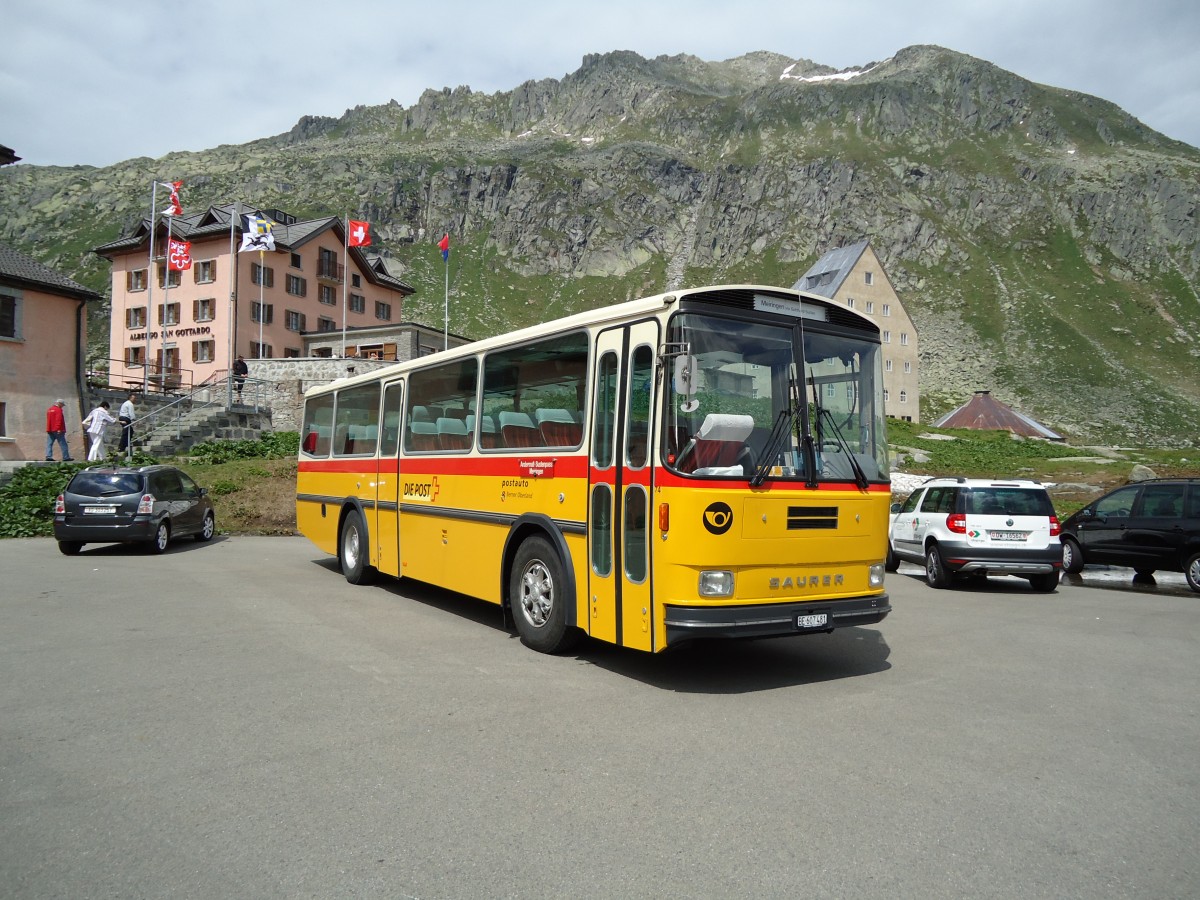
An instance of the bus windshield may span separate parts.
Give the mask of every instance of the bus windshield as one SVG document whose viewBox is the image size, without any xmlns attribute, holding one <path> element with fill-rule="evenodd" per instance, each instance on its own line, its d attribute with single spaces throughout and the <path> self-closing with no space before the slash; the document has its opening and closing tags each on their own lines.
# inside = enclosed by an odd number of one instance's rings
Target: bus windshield
<svg viewBox="0 0 1200 900">
<path fill-rule="evenodd" d="M 829 481 L 867 483 L 888 480 L 886 435 L 883 418 L 882 367 L 879 343 L 811 323 L 766 324 L 699 313 L 680 313 L 672 321 L 669 343 L 676 353 L 668 362 L 664 444 L 666 464 L 681 473 L 709 477 L 797 479 L 812 483 Z"/>
</svg>

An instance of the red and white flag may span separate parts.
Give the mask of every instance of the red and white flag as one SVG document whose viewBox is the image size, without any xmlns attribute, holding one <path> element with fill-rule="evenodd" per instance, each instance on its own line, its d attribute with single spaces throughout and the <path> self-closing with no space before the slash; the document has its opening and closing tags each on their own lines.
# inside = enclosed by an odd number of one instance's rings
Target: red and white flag
<svg viewBox="0 0 1200 900">
<path fill-rule="evenodd" d="M 368 246 L 371 244 L 370 227 L 369 222 L 353 220 L 348 220 L 348 247 Z"/>
<path fill-rule="evenodd" d="M 162 213 L 167 216 L 181 215 L 183 211 L 179 196 L 179 190 L 182 186 L 182 181 L 177 181 L 170 184 L 162 184 L 170 189 L 170 194 L 169 207 Z"/>
<path fill-rule="evenodd" d="M 168 266 L 170 270 L 183 271 L 190 269 L 193 261 L 190 255 L 191 242 L 170 239 L 169 243 L 168 258 Z"/>
</svg>

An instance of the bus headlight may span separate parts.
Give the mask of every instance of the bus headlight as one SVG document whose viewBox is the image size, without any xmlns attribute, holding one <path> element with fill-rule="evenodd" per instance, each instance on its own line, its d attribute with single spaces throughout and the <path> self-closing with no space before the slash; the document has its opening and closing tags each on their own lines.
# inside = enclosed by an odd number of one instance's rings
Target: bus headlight
<svg viewBox="0 0 1200 900">
<path fill-rule="evenodd" d="M 869 587 L 875 588 L 884 586 L 885 567 L 883 563 L 878 563 L 870 566 L 869 571 Z"/>
<path fill-rule="evenodd" d="M 700 572 L 699 581 L 699 594 L 703 597 L 725 597 L 732 596 L 734 589 L 734 577 L 732 571 L 716 570 L 706 570 Z"/>
</svg>

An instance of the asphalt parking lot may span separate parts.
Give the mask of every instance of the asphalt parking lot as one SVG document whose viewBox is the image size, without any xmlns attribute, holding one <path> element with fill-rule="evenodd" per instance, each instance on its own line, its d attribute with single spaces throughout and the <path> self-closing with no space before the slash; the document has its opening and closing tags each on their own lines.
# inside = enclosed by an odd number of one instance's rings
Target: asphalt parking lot
<svg viewBox="0 0 1200 900">
<path fill-rule="evenodd" d="M 393 898 L 626 897 L 1200 897 L 1200 676 L 1200 597 L 1164 577 L 1153 587 L 1110 589 L 1086 578 L 1040 595 L 1013 578 L 933 592 L 909 566 L 887 580 L 895 612 L 877 626 L 795 639 L 690 646 L 654 657 L 589 643 L 567 657 L 533 654 L 503 628 L 495 607 L 416 585 L 349 586 L 326 557 L 301 538 L 220 537 L 208 544 L 178 543 L 161 557 L 110 545 L 63 558 L 51 540 L 0 540 L 0 897 L 388 897 Z"/>
</svg>

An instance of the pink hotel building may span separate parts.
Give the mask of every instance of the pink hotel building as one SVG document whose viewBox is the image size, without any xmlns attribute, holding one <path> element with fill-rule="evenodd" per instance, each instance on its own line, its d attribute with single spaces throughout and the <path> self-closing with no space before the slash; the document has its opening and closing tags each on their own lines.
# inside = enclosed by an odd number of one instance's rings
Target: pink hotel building
<svg viewBox="0 0 1200 900">
<path fill-rule="evenodd" d="M 239 251 L 242 236 L 241 221 L 235 221 L 233 204 L 190 215 L 174 216 L 170 223 L 171 238 L 191 242 L 189 271 L 166 271 L 167 219 L 160 216 L 154 241 L 155 263 L 150 264 L 150 220 L 144 219 L 133 232 L 93 250 L 112 263 L 112 288 L 109 377 L 112 388 L 136 387 L 148 380 L 152 387 L 183 388 L 225 378 L 238 355 L 249 359 L 304 356 L 303 334 L 337 332 L 353 329 L 401 323 L 403 299 L 415 290 L 388 273 L 380 257 L 369 256 L 359 247 L 346 248 L 345 224 L 338 216 L 302 222 L 284 212 L 270 208 L 257 211 L 274 222 L 275 252 Z M 346 314 L 343 324 L 343 290 Z"/>
</svg>

